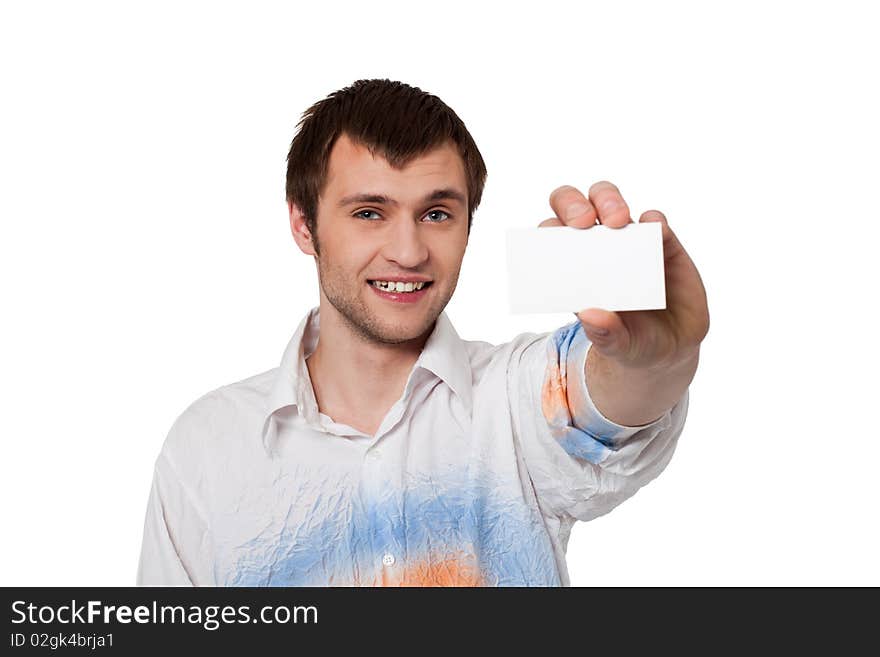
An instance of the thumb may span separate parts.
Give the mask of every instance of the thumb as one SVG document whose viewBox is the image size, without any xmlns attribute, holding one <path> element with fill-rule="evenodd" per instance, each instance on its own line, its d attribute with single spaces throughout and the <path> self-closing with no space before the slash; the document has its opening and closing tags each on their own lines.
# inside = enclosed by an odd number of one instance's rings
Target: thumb
<svg viewBox="0 0 880 657">
<path fill-rule="evenodd" d="M 627 327 L 617 313 L 596 308 L 590 308 L 575 313 L 582 325 L 587 336 L 594 346 L 601 354 L 611 358 L 617 358 L 626 352 L 631 338 Z"/>
</svg>

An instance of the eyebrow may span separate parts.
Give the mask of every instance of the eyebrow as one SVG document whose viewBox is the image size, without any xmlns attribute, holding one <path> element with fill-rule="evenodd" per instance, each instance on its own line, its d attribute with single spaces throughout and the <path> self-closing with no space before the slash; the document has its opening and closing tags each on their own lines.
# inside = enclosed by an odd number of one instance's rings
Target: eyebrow
<svg viewBox="0 0 880 657">
<path fill-rule="evenodd" d="M 345 196 L 339 203 L 339 207 L 343 207 L 353 203 L 372 203 L 398 206 L 400 204 L 395 200 L 381 194 L 361 193 Z M 452 188 L 445 188 L 435 190 L 421 199 L 423 203 L 431 202 L 441 200 L 455 200 L 459 202 L 463 205 L 466 205 L 466 198 L 462 193 Z"/>
</svg>

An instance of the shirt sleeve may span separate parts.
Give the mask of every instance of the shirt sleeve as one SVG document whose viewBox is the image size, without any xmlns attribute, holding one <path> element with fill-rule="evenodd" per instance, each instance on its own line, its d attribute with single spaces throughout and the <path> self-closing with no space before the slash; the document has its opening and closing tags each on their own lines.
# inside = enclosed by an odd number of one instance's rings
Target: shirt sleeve
<svg viewBox="0 0 880 657">
<path fill-rule="evenodd" d="M 144 528 L 142 545 L 136 582 L 138 586 L 165 585 L 192 585 L 192 582 L 181 561 L 180 555 L 172 537 L 166 518 L 165 507 L 163 500 L 163 486 L 157 464 L 154 474 L 148 504 Z"/>
<path fill-rule="evenodd" d="M 684 425 L 688 402 L 688 390 L 675 405 L 653 423 L 640 426 L 620 425 L 603 416 L 595 406 L 586 385 L 583 367 L 591 344 L 578 320 L 551 333 L 521 340 L 514 349 L 508 373 L 508 383 L 516 435 L 536 496 L 543 507 L 560 519 L 587 521 L 607 513 L 657 476 L 666 466 L 671 458 Z"/>
<path fill-rule="evenodd" d="M 164 451 L 156 461 L 146 515 L 136 583 L 140 586 L 188 586 L 208 584 L 203 553 L 207 533 L 203 515 L 191 499 L 189 493 L 181 483 Z"/>
</svg>

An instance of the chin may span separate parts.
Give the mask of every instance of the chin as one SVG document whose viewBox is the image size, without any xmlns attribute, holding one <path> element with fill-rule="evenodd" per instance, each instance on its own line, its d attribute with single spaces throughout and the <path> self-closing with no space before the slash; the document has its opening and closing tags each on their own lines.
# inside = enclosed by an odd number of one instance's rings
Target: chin
<svg viewBox="0 0 880 657">
<path fill-rule="evenodd" d="M 409 342 L 417 340 L 430 330 L 430 324 L 426 328 L 422 323 L 418 326 L 408 327 L 403 327 L 399 325 L 390 326 L 387 330 L 382 330 L 381 335 L 377 336 L 383 342 L 391 344 L 397 344 Z"/>
<path fill-rule="evenodd" d="M 375 316 L 376 320 L 374 324 L 377 330 L 373 332 L 374 337 L 385 343 L 396 344 L 415 341 L 431 331 L 437 316 L 427 316 L 419 312 L 418 317 L 407 318 L 400 321 L 386 316 Z"/>
</svg>

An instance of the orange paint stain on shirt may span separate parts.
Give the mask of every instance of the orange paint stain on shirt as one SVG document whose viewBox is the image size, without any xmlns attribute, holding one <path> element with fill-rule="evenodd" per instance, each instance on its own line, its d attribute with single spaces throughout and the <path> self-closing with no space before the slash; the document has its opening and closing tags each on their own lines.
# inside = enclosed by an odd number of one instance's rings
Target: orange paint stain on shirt
<svg viewBox="0 0 880 657">
<path fill-rule="evenodd" d="M 416 563 L 405 568 L 399 581 L 389 585 L 407 587 L 478 587 L 483 585 L 479 571 L 474 564 L 469 563 L 465 560 L 452 559 L 443 561 Z"/>
<path fill-rule="evenodd" d="M 440 560 L 429 559 L 418 561 L 396 568 L 392 566 L 386 567 L 379 576 L 368 581 L 356 580 L 354 586 L 394 587 L 484 587 L 483 579 L 477 566 L 473 555 L 463 555 L 459 557 Z"/>
<path fill-rule="evenodd" d="M 543 415 L 549 424 L 555 428 L 561 428 L 568 425 L 569 409 L 565 384 L 562 379 L 560 369 L 557 363 L 550 363 L 547 368 L 542 388 L 541 398 Z"/>
</svg>

